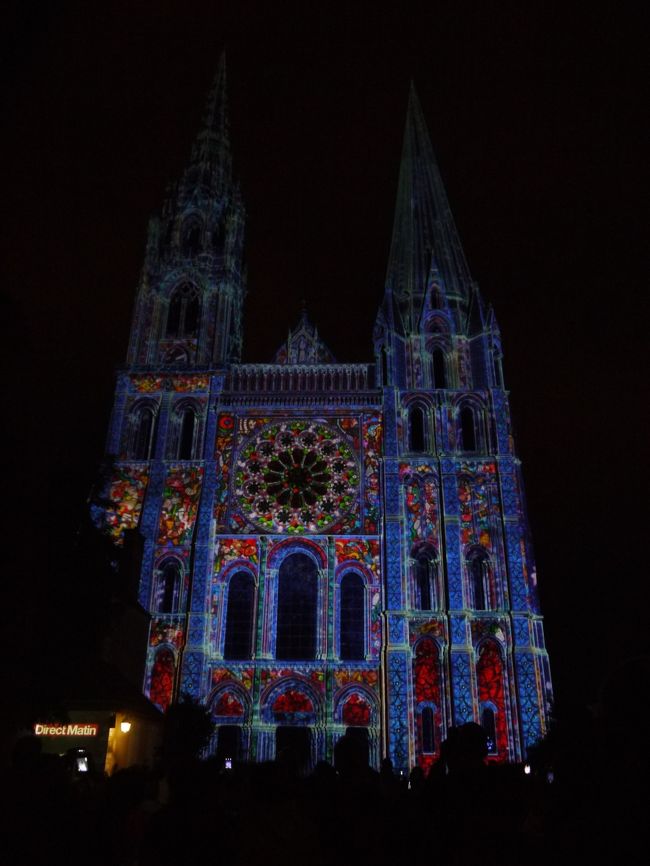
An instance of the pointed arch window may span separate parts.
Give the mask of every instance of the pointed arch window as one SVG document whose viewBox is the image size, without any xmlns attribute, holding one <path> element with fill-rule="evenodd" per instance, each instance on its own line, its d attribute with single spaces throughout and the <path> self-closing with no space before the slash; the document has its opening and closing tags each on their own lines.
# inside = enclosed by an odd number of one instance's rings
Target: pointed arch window
<svg viewBox="0 0 650 866">
<path fill-rule="evenodd" d="M 422 407 L 418 406 L 413 406 L 409 413 L 409 441 L 410 451 L 414 453 L 422 453 L 425 451 L 426 439 L 426 429 L 424 412 Z"/>
<path fill-rule="evenodd" d="M 224 645 L 224 659 L 237 660 L 251 659 L 252 652 L 254 583 L 252 575 L 244 571 L 239 571 L 231 578 L 228 589 L 226 629 Z"/>
<path fill-rule="evenodd" d="M 424 611 L 437 609 L 436 587 L 437 569 L 437 564 L 434 551 L 430 549 L 419 550 L 415 557 L 414 567 L 415 585 L 417 608 Z"/>
<path fill-rule="evenodd" d="M 476 610 L 485 610 L 494 608 L 495 604 L 491 567 L 488 555 L 485 550 L 473 550 L 469 555 L 467 561 L 467 569 L 472 608 Z"/>
<path fill-rule="evenodd" d="M 494 706 L 490 704 L 483 704 L 481 708 L 480 723 L 486 734 L 488 754 L 493 755 L 498 753 L 497 744 L 496 715 Z"/>
<path fill-rule="evenodd" d="M 340 659 L 345 660 L 363 660 L 365 656 L 365 592 L 364 581 L 360 575 L 353 573 L 348 573 L 341 579 L 340 596 Z"/>
<path fill-rule="evenodd" d="M 184 255 L 189 257 L 193 256 L 200 252 L 201 240 L 201 226 L 195 219 L 191 219 L 183 228 L 183 235 L 182 250 Z"/>
<path fill-rule="evenodd" d="M 434 712 L 433 708 L 429 706 L 425 706 L 421 712 L 421 729 L 422 751 L 425 754 L 433 754 L 436 750 L 435 735 Z"/>
<path fill-rule="evenodd" d="M 488 754 L 502 758 L 506 758 L 508 747 L 508 728 L 505 711 L 505 677 L 503 653 L 498 642 L 493 639 L 487 639 L 479 646 L 476 670 L 479 705 L 479 719 L 488 739 Z"/>
<path fill-rule="evenodd" d="M 180 416 L 180 425 L 177 458 L 181 460 L 190 460 L 194 458 L 196 423 L 196 414 L 194 408 L 190 406 L 187 406 L 182 409 Z"/>
<path fill-rule="evenodd" d="M 412 668 L 414 696 L 417 708 L 416 719 L 416 748 L 418 756 L 418 764 L 424 768 L 430 766 L 442 739 L 442 717 L 440 711 L 442 690 L 440 652 L 437 642 L 429 637 L 423 637 L 415 644 Z"/>
<path fill-rule="evenodd" d="M 163 563 L 158 572 L 154 602 L 154 608 L 157 613 L 169 614 L 178 610 L 180 606 L 181 574 L 181 567 L 177 560 L 171 559 Z"/>
<path fill-rule="evenodd" d="M 434 388 L 439 389 L 443 389 L 447 387 L 447 375 L 445 354 L 440 347 L 435 347 L 432 352 L 432 361 L 433 383 Z"/>
<path fill-rule="evenodd" d="M 388 379 L 388 352 L 386 346 L 382 346 L 380 350 L 381 365 L 382 379 L 382 384 L 385 388 L 389 384 Z"/>
<path fill-rule="evenodd" d="M 185 283 L 175 289 L 170 299 L 165 334 L 166 338 L 180 338 L 197 336 L 200 316 L 200 306 L 198 293 L 195 287 L 189 283 Z"/>
<path fill-rule="evenodd" d="M 473 452 L 477 450 L 477 442 L 475 416 L 473 410 L 470 406 L 466 405 L 461 408 L 459 415 L 460 419 L 461 445 L 463 451 Z"/>
<path fill-rule="evenodd" d="M 278 580 L 278 606 L 276 636 L 276 658 L 284 660 L 305 660 L 314 659 L 316 655 L 317 575 L 316 565 L 309 555 L 297 552 L 287 556 L 280 566 Z"/>
<path fill-rule="evenodd" d="M 167 337 L 175 337 L 179 335 L 181 328 L 181 316 L 183 304 L 183 298 L 181 292 L 177 290 L 170 300 L 167 319 L 166 334 Z"/>
<path fill-rule="evenodd" d="M 131 451 L 132 458 L 138 460 L 146 460 L 150 458 L 152 449 L 154 428 L 155 414 L 153 408 L 149 406 L 141 406 L 136 412 L 134 418 L 134 430 Z"/>
</svg>

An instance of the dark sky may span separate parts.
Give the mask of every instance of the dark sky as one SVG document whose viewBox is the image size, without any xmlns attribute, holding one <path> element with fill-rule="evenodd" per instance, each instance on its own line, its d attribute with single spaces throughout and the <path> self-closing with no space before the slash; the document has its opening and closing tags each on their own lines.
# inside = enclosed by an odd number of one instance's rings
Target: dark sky
<svg viewBox="0 0 650 866">
<path fill-rule="evenodd" d="M 396 3 L 385 13 L 374 3 L 60 2 L 40 11 L 16 2 L 5 19 L 3 139 L 3 288 L 7 430 L 18 471 L 11 501 L 15 547 L 33 552 L 66 542 L 101 457 L 110 408 L 114 368 L 124 360 L 134 293 L 143 256 L 147 219 L 162 203 L 166 183 L 177 178 L 186 162 L 221 50 L 226 47 L 235 169 L 247 204 L 249 288 L 245 318 L 245 358 L 268 361 L 299 314 L 301 298 L 338 360 L 371 360 L 370 336 L 386 269 L 409 79 L 414 78 L 473 276 L 496 309 L 505 344 L 505 371 L 529 501 L 552 664 L 560 695 L 592 700 L 607 667 L 645 648 L 647 588 L 645 488 L 647 309 L 641 237 L 647 233 L 645 169 L 646 153 L 643 22 L 632 17 L 632 4 L 581 4 L 542 2 L 462 2 Z M 38 610 L 38 578 L 27 564 L 16 579 L 36 582 L 33 603 Z"/>
</svg>

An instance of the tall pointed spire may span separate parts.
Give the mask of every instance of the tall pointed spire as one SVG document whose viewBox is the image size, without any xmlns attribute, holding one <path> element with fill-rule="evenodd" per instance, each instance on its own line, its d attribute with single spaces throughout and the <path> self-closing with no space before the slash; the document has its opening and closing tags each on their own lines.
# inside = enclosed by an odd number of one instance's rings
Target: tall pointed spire
<svg viewBox="0 0 650 866">
<path fill-rule="evenodd" d="M 417 330 L 432 264 L 439 271 L 447 297 L 453 305 L 465 305 L 469 298 L 472 281 L 448 202 L 446 193 L 435 158 L 420 104 L 413 83 L 411 83 L 400 170 L 392 239 L 386 282 L 386 294 L 390 294 L 399 311 L 402 325 L 407 332 Z"/>
<path fill-rule="evenodd" d="M 229 120 L 226 87 L 226 63 L 225 52 L 222 52 L 217 72 L 207 98 L 201 128 L 193 145 L 190 165 L 184 178 L 185 182 L 204 185 L 214 191 L 222 191 L 225 184 L 231 183 L 232 175 L 232 159 L 231 154 Z"/>
</svg>

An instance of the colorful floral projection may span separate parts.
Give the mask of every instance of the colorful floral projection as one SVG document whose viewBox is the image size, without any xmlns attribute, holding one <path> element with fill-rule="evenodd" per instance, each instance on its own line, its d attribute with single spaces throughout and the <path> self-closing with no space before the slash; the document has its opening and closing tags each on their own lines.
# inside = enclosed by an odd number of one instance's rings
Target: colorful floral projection
<svg viewBox="0 0 650 866">
<path fill-rule="evenodd" d="M 112 537 L 116 543 L 121 544 L 124 531 L 137 528 L 139 521 L 146 487 L 148 480 L 148 469 L 129 466 L 117 466 L 113 471 L 113 478 L 104 494 L 105 498 L 111 504 L 94 505 L 91 514 L 96 525 Z"/>
<path fill-rule="evenodd" d="M 217 429 L 215 445 L 216 475 L 216 485 L 214 505 L 214 516 L 217 530 L 224 529 L 226 518 L 231 456 L 234 439 L 234 417 L 229 414 L 219 414 L 217 422 Z"/>
<path fill-rule="evenodd" d="M 240 700 L 229 691 L 224 690 L 213 705 L 212 712 L 214 716 L 218 717 L 241 718 L 244 716 L 244 708 Z"/>
<path fill-rule="evenodd" d="M 167 545 L 180 546 L 190 542 L 198 507 L 203 471 L 202 467 L 173 467 L 168 474 L 164 488 L 158 540 L 160 544 Z"/>
<path fill-rule="evenodd" d="M 150 393 L 171 390 L 177 392 L 183 392 L 206 391 L 209 386 L 209 377 L 205 375 L 176 375 L 168 377 L 151 374 L 131 376 L 132 386 L 137 393 Z"/>
<path fill-rule="evenodd" d="M 313 719 L 314 711 L 314 707 L 310 698 L 301 692 L 293 688 L 289 688 L 278 696 L 274 701 L 272 707 L 272 713 L 275 721 L 280 723 L 287 722 L 295 723 L 302 722 L 307 722 Z"/>
<path fill-rule="evenodd" d="M 343 724 L 350 726 L 369 726 L 371 722 L 371 709 L 366 699 L 355 693 L 353 693 L 344 703 L 341 716 Z"/>
<path fill-rule="evenodd" d="M 364 463 L 365 475 L 365 510 L 364 529 L 367 534 L 377 534 L 379 523 L 379 504 L 380 482 L 379 467 L 382 454 L 382 437 L 383 433 L 380 416 L 371 416 L 363 420 Z"/>
</svg>

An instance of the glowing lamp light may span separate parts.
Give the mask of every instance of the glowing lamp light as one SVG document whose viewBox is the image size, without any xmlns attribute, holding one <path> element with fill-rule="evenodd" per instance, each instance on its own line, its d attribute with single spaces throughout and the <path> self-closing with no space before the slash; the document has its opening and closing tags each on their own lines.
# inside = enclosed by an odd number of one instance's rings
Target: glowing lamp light
<svg viewBox="0 0 650 866">
<path fill-rule="evenodd" d="M 125 734 L 129 732 L 132 726 L 131 722 L 125 719 L 120 723 L 120 731 Z"/>
<path fill-rule="evenodd" d="M 530 775 L 531 771 L 531 765 L 529 764 L 525 764 L 524 767 L 524 774 L 526 775 Z"/>
</svg>

